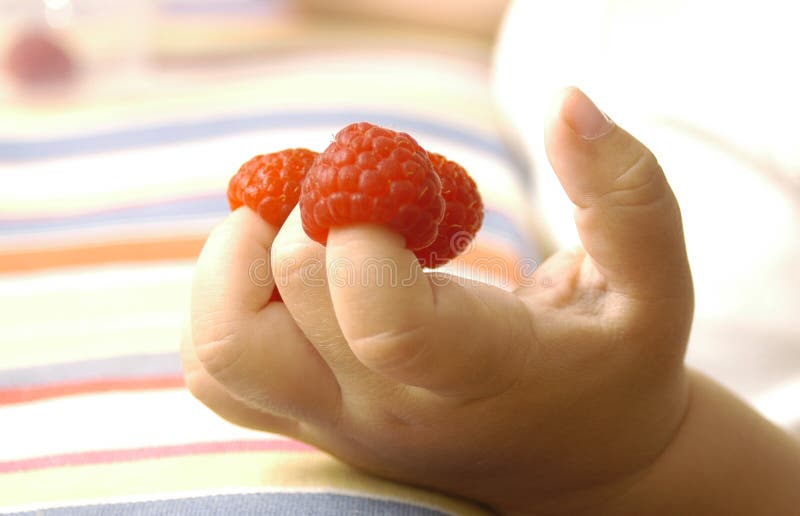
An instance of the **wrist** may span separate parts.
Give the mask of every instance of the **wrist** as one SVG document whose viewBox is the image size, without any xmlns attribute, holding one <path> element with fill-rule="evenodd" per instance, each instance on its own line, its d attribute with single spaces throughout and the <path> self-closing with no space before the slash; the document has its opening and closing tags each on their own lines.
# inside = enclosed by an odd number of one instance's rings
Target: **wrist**
<svg viewBox="0 0 800 516">
<path fill-rule="evenodd" d="M 639 487 L 657 466 L 682 432 L 690 410 L 691 401 L 689 376 L 682 367 L 659 387 L 650 392 L 641 406 L 646 408 L 642 411 L 629 413 L 622 423 L 628 428 L 619 428 L 609 433 L 602 432 L 595 435 L 595 439 L 590 448 L 584 449 L 583 460 L 590 465 L 585 471 L 573 477 L 569 483 L 556 490 L 539 490 L 529 487 L 526 493 L 504 499 L 504 503 L 491 504 L 501 515 L 572 516 L 618 515 L 620 508 L 628 504 L 629 493 L 638 493 Z M 530 486 L 539 486 L 540 482 L 532 479 Z M 612 440 L 608 440 L 611 435 L 617 436 Z"/>
<path fill-rule="evenodd" d="M 797 440 L 765 419 L 731 393 L 699 373 L 689 372 L 690 395 L 685 417 L 673 439 L 656 461 L 639 473 L 622 493 L 593 514 L 624 515 L 644 514 L 653 515 L 711 515 L 790 514 L 800 505 L 800 492 L 797 488 L 800 477 L 800 445 Z"/>
</svg>

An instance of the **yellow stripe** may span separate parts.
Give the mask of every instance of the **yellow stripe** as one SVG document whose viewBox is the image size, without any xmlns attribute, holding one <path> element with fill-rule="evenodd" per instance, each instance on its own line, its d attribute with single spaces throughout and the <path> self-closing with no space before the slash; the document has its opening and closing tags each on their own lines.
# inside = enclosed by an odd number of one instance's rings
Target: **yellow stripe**
<svg viewBox="0 0 800 516">
<path fill-rule="evenodd" d="M 48 469 L 0 475 L 0 507 L 53 503 L 141 495 L 155 495 L 198 490 L 264 488 L 309 488 L 314 489 L 329 488 L 409 501 L 437 507 L 453 513 L 465 515 L 483 515 L 488 513 L 467 502 L 436 493 L 397 484 L 361 473 L 322 453 L 296 453 L 248 452 L 176 457 L 135 462 Z"/>
<path fill-rule="evenodd" d="M 3 330 L 3 343 L 0 347 L 0 369 L 9 369 L 48 363 L 99 358 L 126 354 L 177 351 L 182 321 L 187 310 L 193 264 L 185 262 L 172 264 L 147 264 L 83 269 L 69 269 L 64 271 L 16 276 L 0 277 L 0 299 L 11 300 L 0 314 L 0 326 Z"/>
</svg>

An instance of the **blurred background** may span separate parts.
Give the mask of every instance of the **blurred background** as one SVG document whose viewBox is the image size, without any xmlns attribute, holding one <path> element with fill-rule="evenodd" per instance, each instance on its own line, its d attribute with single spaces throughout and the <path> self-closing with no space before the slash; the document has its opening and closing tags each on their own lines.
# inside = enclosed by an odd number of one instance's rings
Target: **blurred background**
<svg viewBox="0 0 800 516">
<path fill-rule="evenodd" d="M 647 144 L 659 158 L 681 203 L 697 292 L 697 314 L 688 361 L 726 384 L 779 424 L 800 431 L 800 168 L 796 60 L 800 44 L 785 2 L 771 0 L 746 6 L 719 2 L 596 0 L 538 1 L 246 0 L 0 0 L 0 428 L 13 438 L 0 440 L 0 463 L 65 451 L 63 442 L 47 447 L 33 429 L 52 414 L 81 413 L 74 404 L 99 393 L 180 391 L 182 384 L 177 348 L 194 261 L 210 228 L 228 213 L 224 194 L 229 177 L 252 155 L 291 146 L 323 149 L 341 125 L 363 119 L 410 132 L 424 144 L 459 160 L 475 175 L 491 209 L 474 255 L 501 254 L 509 260 L 543 256 L 575 241 L 571 209 L 543 155 L 542 121 L 554 90 L 573 83 L 583 89 L 615 120 Z M 66 421 L 70 451 L 135 445 L 144 427 L 121 413 L 113 426 L 87 433 L 76 417 Z M 155 440 L 197 441 L 238 434 L 202 411 L 165 406 L 164 413 L 180 413 L 192 430 L 170 437 L 148 433 Z"/>
</svg>

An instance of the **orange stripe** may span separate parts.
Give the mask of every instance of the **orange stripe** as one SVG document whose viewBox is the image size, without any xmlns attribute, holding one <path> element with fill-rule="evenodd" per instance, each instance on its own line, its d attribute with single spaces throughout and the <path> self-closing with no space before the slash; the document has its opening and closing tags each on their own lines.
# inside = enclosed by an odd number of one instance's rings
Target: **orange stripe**
<svg viewBox="0 0 800 516">
<path fill-rule="evenodd" d="M 133 241 L 82 246 L 74 246 L 15 252 L 0 253 L 0 272 L 18 272 L 61 267 L 93 265 L 105 263 L 140 262 L 176 259 L 195 259 L 199 254 L 205 240 L 205 236 L 186 236 L 161 240 Z"/>
<path fill-rule="evenodd" d="M 452 260 L 451 264 L 468 267 L 481 267 L 483 262 L 489 261 L 499 264 L 510 269 L 514 264 L 514 259 L 516 256 L 512 251 L 501 249 L 499 245 L 494 247 L 482 246 L 475 246 Z"/>
<path fill-rule="evenodd" d="M 0 252 L 0 272 L 21 272 L 60 267 L 82 266 L 109 263 L 140 262 L 183 259 L 181 260 L 196 259 L 205 241 L 205 236 L 186 236 L 160 240 L 135 241 L 44 249 L 13 252 Z M 508 276 L 515 280 L 513 272 L 516 265 L 514 259 L 515 254 L 510 248 L 498 244 L 493 246 L 479 245 L 455 259 L 452 263 L 471 268 L 477 266 L 481 268 L 496 267 L 502 262 L 504 270 L 512 272 Z"/>
<path fill-rule="evenodd" d="M 49 398 L 81 394 L 116 391 L 156 390 L 161 389 L 180 388 L 185 385 L 182 375 L 171 375 L 160 377 L 113 380 L 97 380 L 82 382 L 60 384 L 0 390 L 0 406 L 35 401 Z"/>
<path fill-rule="evenodd" d="M 476 276 L 480 279 L 495 285 L 513 289 L 525 284 L 536 265 L 535 262 L 520 260 L 517 254 L 508 247 L 498 243 L 494 246 L 478 245 L 452 260 L 449 265 L 455 268 L 455 273 L 468 273 Z"/>
</svg>

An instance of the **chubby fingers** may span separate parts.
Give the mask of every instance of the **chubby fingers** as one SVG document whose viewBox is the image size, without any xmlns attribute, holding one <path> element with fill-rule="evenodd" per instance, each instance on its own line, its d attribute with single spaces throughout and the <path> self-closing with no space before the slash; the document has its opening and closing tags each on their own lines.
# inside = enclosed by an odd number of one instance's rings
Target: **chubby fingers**
<svg viewBox="0 0 800 516">
<path fill-rule="evenodd" d="M 196 356 L 205 371 L 223 386 L 232 397 L 260 410 L 301 420 L 328 421 L 336 418 L 339 399 L 338 385 L 330 369 L 294 322 L 283 303 L 269 301 L 274 285 L 269 263 L 269 250 L 277 230 L 261 219 L 249 208 L 243 207 L 235 211 L 211 233 L 198 260 L 192 288 L 191 313 L 191 338 Z"/>
<path fill-rule="evenodd" d="M 284 303 L 297 325 L 328 364 L 341 385 L 357 382 L 363 385 L 365 379 L 373 375 L 358 360 L 349 348 L 336 318 L 329 290 L 325 259 L 326 248 L 309 238 L 303 230 L 299 210 L 297 206 L 285 221 L 273 243 L 271 254 L 271 263 L 274 277 Z"/>
<path fill-rule="evenodd" d="M 413 253 L 405 248 L 405 239 L 388 229 L 372 225 L 357 225 L 331 229 L 328 236 L 326 259 L 331 297 L 339 325 L 354 354 L 369 368 L 402 383 L 422 387 L 446 396 L 481 397 L 498 393 L 513 383 L 525 361 L 532 338 L 529 315 L 521 301 L 514 295 L 486 285 L 463 282 L 442 274 L 428 276 L 424 273 Z"/>
<path fill-rule="evenodd" d="M 206 371 L 196 356 L 192 339 L 191 329 L 188 319 L 183 324 L 180 346 L 180 355 L 184 373 L 184 378 L 187 388 L 197 399 L 224 419 L 236 425 L 256 430 L 274 432 L 293 437 L 298 437 L 299 431 L 299 424 L 296 420 L 275 415 L 253 407 L 234 397 L 215 379 Z"/>
<path fill-rule="evenodd" d="M 547 122 L 545 138 L 548 157 L 565 191 L 576 207 L 576 223 L 584 247 L 613 290 L 638 298 L 679 297 L 691 302 L 691 279 L 686 253 L 679 207 L 662 170 L 653 154 L 640 142 L 605 116 L 584 93 L 575 87 L 564 91 L 556 108 Z"/>
</svg>

